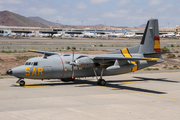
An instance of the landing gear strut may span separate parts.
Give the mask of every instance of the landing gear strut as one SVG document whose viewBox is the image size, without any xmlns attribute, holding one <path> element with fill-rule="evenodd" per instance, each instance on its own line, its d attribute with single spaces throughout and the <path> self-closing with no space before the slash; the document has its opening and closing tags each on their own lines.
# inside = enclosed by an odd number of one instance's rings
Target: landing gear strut
<svg viewBox="0 0 180 120">
<path fill-rule="evenodd" d="M 98 79 L 95 69 L 93 68 L 95 75 L 97 79 L 97 84 L 103 86 L 107 85 L 106 84 L 106 81 L 103 79 L 102 78 L 104 69 L 102 69 L 100 79 Z"/>
<path fill-rule="evenodd" d="M 24 86 L 25 85 L 25 81 L 20 79 L 15 83 L 19 83 L 20 86 Z"/>
</svg>

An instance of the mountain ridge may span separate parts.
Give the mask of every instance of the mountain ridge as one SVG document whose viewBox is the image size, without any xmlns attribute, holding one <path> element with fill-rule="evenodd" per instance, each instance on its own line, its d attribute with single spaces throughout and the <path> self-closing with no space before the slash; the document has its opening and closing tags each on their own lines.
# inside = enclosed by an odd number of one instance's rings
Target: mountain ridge
<svg viewBox="0 0 180 120">
<path fill-rule="evenodd" d="M 6 11 L 0 11 L 0 25 L 5 26 L 12 26 L 27 27 L 36 27 L 49 28 L 49 26 L 33 20 L 21 15 L 5 10 Z"/>
<path fill-rule="evenodd" d="M 28 17 L 28 18 L 41 23 L 47 25 L 53 25 L 51 26 L 58 25 L 62 25 L 62 24 L 49 21 L 42 18 L 38 16 L 32 16 Z"/>
</svg>

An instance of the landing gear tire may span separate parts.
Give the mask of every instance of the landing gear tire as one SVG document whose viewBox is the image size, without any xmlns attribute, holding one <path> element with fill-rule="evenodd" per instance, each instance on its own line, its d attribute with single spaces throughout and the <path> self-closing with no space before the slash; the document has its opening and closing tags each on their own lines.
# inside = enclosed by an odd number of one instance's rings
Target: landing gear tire
<svg viewBox="0 0 180 120">
<path fill-rule="evenodd" d="M 106 85 L 106 81 L 103 79 L 99 79 L 97 83 L 99 84 L 97 85 L 105 86 Z"/>
<path fill-rule="evenodd" d="M 22 79 L 19 83 L 20 86 L 24 86 L 25 85 L 25 81 L 23 80 Z"/>
<path fill-rule="evenodd" d="M 61 81 L 66 82 L 68 82 L 73 81 L 73 83 L 75 79 L 61 79 Z"/>
</svg>

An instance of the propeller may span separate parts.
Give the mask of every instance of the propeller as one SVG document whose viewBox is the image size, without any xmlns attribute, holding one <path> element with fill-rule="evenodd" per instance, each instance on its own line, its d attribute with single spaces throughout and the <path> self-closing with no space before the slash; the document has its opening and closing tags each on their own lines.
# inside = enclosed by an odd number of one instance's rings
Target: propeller
<svg viewBox="0 0 180 120">
<path fill-rule="evenodd" d="M 74 53 L 75 49 L 72 49 L 72 61 L 70 62 L 66 61 L 65 64 L 68 64 L 72 66 L 72 79 L 76 78 L 75 77 L 74 74 L 75 76 L 74 67 L 77 66 L 78 66 L 74 59 Z"/>
<path fill-rule="evenodd" d="M 74 63 L 75 65 L 74 58 L 74 49 L 72 49 L 72 53 L 73 51 L 72 56 L 72 63 L 71 61 L 72 67 L 72 79 L 74 79 Z"/>
</svg>

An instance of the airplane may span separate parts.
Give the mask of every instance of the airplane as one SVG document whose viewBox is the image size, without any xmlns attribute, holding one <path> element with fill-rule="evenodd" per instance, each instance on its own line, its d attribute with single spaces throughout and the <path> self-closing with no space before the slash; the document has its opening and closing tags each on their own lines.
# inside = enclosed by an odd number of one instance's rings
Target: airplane
<svg viewBox="0 0 180 120">
<path fill-rule="evenodd" d="M 136 36 L 135 32 L 128 32 L 123 36 L 126 37 L 135 37 Z"/>
<path fill-rule="evenodd" d="M 176 35 L 176 37 L 180 37 L 180 33 L 179 31 Z"/>
<path fill-rule="evenodd" d="M 165 34 L 160 35 L 160 37 L 172 37 L 177 35 L 178 33 L 178 29 L 176 29 L 174 33 L 172 32 Z"/>
<path fill-rule="evenodd" d="M 64 33 L 66 32 L 64 31 L 60 32 L 63 34 L 60 36 L 65 37 L 71 37 L 71 34 Z"/>
<path fill-rule="evenodd" d="M 43 33 L 39 33 L 39 37 L 49 37 L 50 35 L 51 34 Z"/>
<path fill-rule="evenodd" d="M 55 38 L 56 37 L 61 37 L 62 36 L 64 31 L 58 31 L 58 33 L 57 34 L 53 34 Z"/>
<path fill-rule="evenodd" d="M 103 78 L 103 76 L 107 76 L 123 74 L 137 71 L 142 69 L 165 61 L 163 59 L 161 55 L 165 53 L 161 52 L 160 45 L 159 32 L 158 19 L 150 19 L 147 23 L 144 34 L 141 41 L 139 45 L 132 47 L 122 49 L 112 52 L 104 54 L 96 55 L 74 54 L 74 50 L 72 50 L 72 54 L 66 54 L 53 52 L 43 51 L 29 50 L 29 52 L 32 52 L 44 54 L 42 57 L 38 57 L 32 58 L 26 61 L 24 65 L 13 68 L 8 70 L 7 73 L 9 75 L 14 76 L 19 79 L 17 82 L 21 86 L 25 85 L 24 78 L 33 79 L 42 79 L 40 80 L 49 79 L 61 79 L 61 81 L 73 81 L 77 78 L 86 77 L 96 77 L 98 85 L 103 86 L 107 83 Z"/>
<path fill-rule="evenodd" d="M 109 34 L 108 37 L 124 37 L 126 35 L 127 31 L 127 29 L 125 29 L 124 33 L 115 33 L 115 30 L 114 33 Z"/>
<path fill-rule="evenodd" d="M 32 31 L 32 33 L 25 34 L 29 37 L 35 37 L 36 35 L 36 30 L 33 30 L 35 31 Z"/>
<path fill-rule="evenodd" d="M 4 33 L 1 35 L 5 36 L 9 36 L 11 34 L 11 30 L 9 29 L 7 33 Z"/>
<path fill-rule="evenodd" d="M 83 34 L 80 34 L 79 37 L 95 37 L 97 34 L 97 29 L 95 29 L 94 33 L 87 32 L 83 32 Z"/>
</svg>

